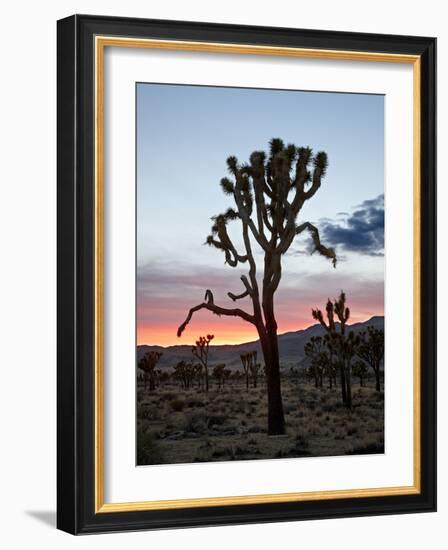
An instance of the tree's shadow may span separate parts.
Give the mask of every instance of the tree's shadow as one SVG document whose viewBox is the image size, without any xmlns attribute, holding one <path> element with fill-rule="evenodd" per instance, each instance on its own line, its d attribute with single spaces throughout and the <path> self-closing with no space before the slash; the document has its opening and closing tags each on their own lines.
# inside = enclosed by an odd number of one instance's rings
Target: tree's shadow
<svg viewBox="0 0 448 550">
<path fill-rule="evenodd" d="M 25 513 L 46 525 L 53 528 L 56 528 L 56 511 L 52 510 L 29 510 L 25 512 Z"/>
</svg>

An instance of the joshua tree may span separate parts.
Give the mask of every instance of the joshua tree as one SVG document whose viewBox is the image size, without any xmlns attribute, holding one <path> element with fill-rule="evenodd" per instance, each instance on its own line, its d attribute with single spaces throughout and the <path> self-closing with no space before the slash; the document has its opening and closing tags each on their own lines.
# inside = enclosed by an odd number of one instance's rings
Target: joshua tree
<svg viewBox="0 0 448 550">
<path fill-rule="evenodd" d="M 225 373 L 226 369 L 225 368 L 225 364 L 217 364 L 213 369 L 213 376 L 217 379 L 218 383 L 218 389 L 222 389 L 224 385 L 225 378 L 226 374 Z"/>
<path fill-rule="evenodd" d="M 202 364 L 196 363 L 193 367 L 193 376 L 197 381 L 199 390 L 203 390 L 203 369 L 204 371 Z"/>
<path fill-rule="evenodd" d="M 239 355 L 242 363 L 246 381 L 246 390 L 249 391 L 249 381 L 251 377 L 252 379 L 254 389 L 257 387 L 258 377 L 261 366 L 257 361 L 257 353 L 258 352 L 254 351 Z"/>
<path fill-rule="evenodd" d="M 350 310 L 346 305 L 346 297 L 342 291 L 338 299 L 333 303 L 329 298 L 326 305 L 326 309 L 327 323 L 320 309 L 312 309 L 312 315 L 325 329 L 329 337 L 329 344 L 336 353 L 337 357 L 337 361 L 336 365 L 340 372 L 341 390 L 343 403 L 350 409 L 352 405 L 351 384 L 351 361 L 356 353 L 359 343 L 359 339 L 351 330 L 347 335 L 346 330 L 346 324 L 350 316 Z M 337 332 L 334 317 L 336 313 L 340 326 L 339 332 Z"/>
<path fill-rule="evenodd" d="M 241 354 L 240 357 L 242 364 L 244 372 L 246 383 L 246 391 L 249 391 L 249 386 L 250 368 L 250 364 L 252 361 L 252 354 L 250 351 L 249 353 Z"/>
<path fill-rule="evenodd" d="M 371 326 L 367 328 L 367 332 L 360 333 L 361 342 L 357 354 L 362 359 L 374 370 L 376 382 L 376 391 L 380 391 L 380 366 L 384 356 L 384 332 L 381 330 Z"/>
<path fill-rule="evenodd" d="M 155 367 L 163 354 L 161 352 L 151 351 L 147 351 L 138 363 L 138 367 L 143 371 L 144 381 L 144 385 L 145 391 L 149 380 L 149 391 L 155 390 Z"/>
<path fill-rule="evenodd" d="M 364 383 L 364 378 L 367 373 L 367 367 L 363 360 L 357 360 L 353 365 L 352 369 L 353 375 L 359 378 L 360 386 L 363 387 Z"/>
<path fill-rule="evenodd" d="M 324 369 L 328 359 L 325 352 L 325 343 L 323 338 L 319 336 L 313 336 L 306 344 L 304 348 L 305 354 L 310 359 L 311 363 L 309 372 L 314 379 L 315 387 L 322 387 Z"/>
<path fill-rule="evenodd" d="M 185 361 L 180 361 L 175 365 L 174 370 L 175 377 L 180 381 L 183 389 L 188 390 L 192 383 L 195 374 L 195 370 L 194 365 Z"/>
<path fill-rule="evenodd" d="M 253 353 L 253 360 L 249 366 L 250 372 L 252 379 L 254 388 L 257 388 L 258 382 L 259 373 L 261 368 L 261 364 L 257 362 L 257 353 L 255 350 Z"/>
<path fill-rule="evenodd" d="M 198 358 L 200 362 L 203 367 L 205 375 L 205 391 L 208 392 L 209 388 L 208 358 L 209 350 L 209 344 L 214 339 L 214 335 L 207 334 L 205 337 L 201 336 L 199 338 L 195 343 L 195 345 L 192 349 L 193 355 Z"/>
<path fill-rule="evenodd" d="M 249 297 L 252 307 L 252 312 L 237 307 L 229 308 L 215 304 L 212 291 L 207 288 L 203 302 L 191 308 L 186 319 L 178 328 L 178 337 L 183 332 L 195 312 L 205 309 L 217 315 L 238 317 L 255 326 L 260 340 L 266 371 L 268 402 L 268 434 L 283 434 L 285 429 L 281 390 L 279 354 L 274 299 L 281 280 L 282 268 L 282 257 L 290 248 L 296 236 L 308 231 L 311 235 L 315 250 L 336 264 L 335 250 L 326 247 L 321 243 L 318 229 L 309 222 L 298 223 L 298 216 L 304 204 L 313 197 L 320 187 L 327 168 L 327 155 L 323 151 L 314 155 L 309 147 L 285 146 L 281 139 L 271 139 L 269 156 L 262 151 L 256 151 L 251 154 L 248 164 L 240 164 L 235 156 L 227 158 L 227 166 L 232 178 L 222 178 L 221 187 L 225 194 L 233 198 L 236 207 L 214 217 L 211 233 L 206 240 L 207 244 L 224 252 L 226 263 L 233 267 L 243 264 L 248 264 L 248 274 L 240 277 L 245 290 L 237 295 L 229 291 L 228 295 L 234 302 Z M 244 252 L 238 251 L 228 232 L 228 223 L 239 219 Z M 257 279 L 257 267 L 252 246 L 253 242 L 260 248 L 264 258 L 260 285 Z"/>
</svg>

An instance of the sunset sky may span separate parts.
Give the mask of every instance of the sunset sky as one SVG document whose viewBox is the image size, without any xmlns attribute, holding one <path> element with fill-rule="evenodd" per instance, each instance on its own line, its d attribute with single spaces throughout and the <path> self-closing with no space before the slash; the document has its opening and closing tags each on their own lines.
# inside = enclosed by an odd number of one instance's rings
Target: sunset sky
<svg viewBox="0 0 448 550">
<path fill-rule="evenodd" d="M 242 293 L 240 275 L 247 272 L 247 267 L 230 268 L 220 251 L 203 245 L 211 225 L 210 218 L 232 206 L 232 199 L 222 193 L 219 182 L 227 173 L 225 159 L 232 154 L 245 163 L 253 150 L 267 150 L 270 138 L 281 137 L 284 142 L 326 151 L 329 159 L 328 171 L 320 189 L 302 210 L 297 222 L 310 221 L 319 227 L 322 243 L 336 247 L 339 260 L 336 270 L 324 257 L 309 254 L 309 237 L 297 239 L 283 258 L 283 276 L 276 297 L 276 315 L 280 333 L 302 329 L 312 324 L 311 307 L 324 307 L 326 299 L 336 297 L 342 288 L 346 292 L 352 315 L 351 322 L 361 321 L 384 312 L 384 96 L 373 95 L 267 90 L 148 84 L 137 84 L 137 342 L 164 346 L 193 343 L 201 334 L 213 333 L 216 344 L 237 343 L 258 339 L 253 326 L 237 318 L 218 317 L 207 311 L 197 313 L 180 339 L 176 335 L 177 327 L 183 322 L 190 307 L 202 302 L 206 288 L 213 290 L 216 303 L 224 307 L 234 307 L 226 292 Z M 237 244 L 239 221 L 231 222 L 230 232 Z M 244 298 L 238 305 L 251 312 L 250 302 Z"/>
</svg>

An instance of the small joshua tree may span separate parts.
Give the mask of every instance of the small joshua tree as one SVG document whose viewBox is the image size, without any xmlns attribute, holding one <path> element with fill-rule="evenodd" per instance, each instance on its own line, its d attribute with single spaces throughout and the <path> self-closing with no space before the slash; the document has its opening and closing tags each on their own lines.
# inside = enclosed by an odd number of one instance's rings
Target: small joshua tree
<svg viewBox="0 0 448 550">
<path fill-rule="evenodd" d="M 341 291 L 339 298 L 333 303 L 329 298 L 326 305 L 326 311 L 327 321 L 325 321 L 322 311 L 318 309 L 312 309 L 312 315 L 325 329 L 329 337 L 330 346 L 335 350 L 337 357 L 337 361 L 336 365 L 340 373 L 342 399 L 347 408 L 351 409 L 352 405 L 351 380 L 351 362 L 357 351 L 359 343 L 359 339 L 351 330 L 347 335 L 346 328 L 346 324 L 350 317 L 350 310 L 346 305 L 346 298 L 345 293 Z M 340 325 L 339 332 L 336 330 L 335 313 L 339 321 Z"/>
<path fill-rule="evenodd" d="M 194 367 L 191 363 L 184 361 L 180 361 L 175 365 L 174 369 L 174 373 L 175 377 L 181 382 L 181 385 L 184 390 L 188 390 L 192 382 L 194 375 Z"/>
<path fill-rule="evenodd" d="M 222 252 L 228 265 L 234 267 L 244 264 L 248 265 L 248 274 L 240 276 L 244 291 L 237 294 L 228 291 L 229 298 L 235 302 L 247 297 L 251 303 L 252 311 L 236 307 L 223 307 L 215 303 L 214 296 L 210 289 L 206 289 L 204 301 L 190 309 L 184 322 L 179 326 L 177 334 L 181 335 L 196 312 L 205 309 L 219 316 L 238 317 L 256 327 L 265 363 L 268 404 L 268 434 L 285 434 L 285 425 L 281 391 L 280 363 L 274 300 L 282 275 L 282 257 L 287 253 L 297 236 L 306 232 L 310 233 L 316 251 L 336 264 L 335 250 L 322 245 L 317 227 L 307 221 L 299 223 L 298 218 L 303 207 L 319 190 L 327 168 L 327 155 L 323 151 L 314 155 L 309 147 L 298 147 L 292 144 L 287 145 L 279 138 L 270 140 L 270 149 L 268 155 L 263 151 L 254 151 L 250 156 L 248 163 L 241 164 L 235 156 L 227 158 L 227 165 L 231 178 L 223 178 L 220 183 L 224 193 L 233 198 L 234 207 L 214 217 L 210 235 L 206 239 L 206 243 Z M 233 221 L 239 222 L 244 250 L 238 251 L 228 232 L 228 224 Z M 263 271 L 257 279 L 256 256 L 252 248 L 254 244 L 260 248 L 263 256 Z"/>
<path fill-rule="evenodd" d="M 154 391 L 155 389 L 156 381 L 155 368 L 162 355 L 162 352 L 148 351 L 140 360 L 137 367 L 143 371 L 144 383 L 145 391 L 149 381 L 149 391 Z"/>
<path fill-rule="evenodd" d="M 213 369 L 213 375 L 216 379 L 218 383 L 218 389 L 222 389 L 224 385 L 225 378 L 226 374 L 225 373 L 226 369 L 225 368 L 225 364 L 217 364 Z"/>
<path fill-rule="evenodd" d="M 249 366 L 251 376 L 253 383 L 253 388 L 257 388 L 259 373 L 261 369 L 261 364 L 257 362 L 257 353 L 255 350 L 253 353 L 253 359 L 250 365 Z"/>
<path fill-rule="evenodd" d="M 257 357 L 257 353 L 255 350 L 254 352 L 250 352 L 240 355 L 241 360 L 243 367 L 244 372 L 246 381 L 246 391 L 250 390 L 249 389 L 249 381 L 252 376 L 252 378 L 254 383 L 254 387 L 256 387 L 256 381 L 258 376 L 258 372 L 261 366 L 256 363 Z"/>
<path fill-rule="evenodd" d="M 309 373 L 314 379 L 315 388 L 322 387 L 324 369 L 328 358 L 326 356 L 324 339 L 319 336 L 313 336 L 306 344 L 304 348 L 305 354 L 309 358 L 311 363 Z"/>
<path fill-rule="evenodd" d="M 365 386 L 364 385 L 364 379 L 367 373 L 367 367 L 363 360 L 358 360 L 353 363 L 352 369 L 353 375 L 359 378 L 359 382 L 361 387 Z"/>
<path fill-rule="evenodd" d="M 375 374 L 376 386 L 376 391 L 380 391 L 380 368 L 384 355 L 384 333 L 382 330 L 369 326 L 366 332 L 364 331 L 360 333 L 361 342 L 357 353 L 359 357 L 369 365 L 373 370 Z"/>
<path fill-rule="evenodd" d="M 205 391 L 208 392 L 209 390 L 209 381 L 208 364 L 209 346 L 215 335 L 208 334 L 204 337 L 200 336 L 192 350 L 193 355 L 198 359 L 203 367 L 205 375 Z"/>
<path fill-rule="evenodd" d="M 202 364 L 196 363 L 193 367 L 193 377 L 197 382 L 197 383 L 199 390 L 203 390 L 203 381 L 204 383 L 203 377 L 204 379 L 203 372 L 204 370 Z"/>
</svg>

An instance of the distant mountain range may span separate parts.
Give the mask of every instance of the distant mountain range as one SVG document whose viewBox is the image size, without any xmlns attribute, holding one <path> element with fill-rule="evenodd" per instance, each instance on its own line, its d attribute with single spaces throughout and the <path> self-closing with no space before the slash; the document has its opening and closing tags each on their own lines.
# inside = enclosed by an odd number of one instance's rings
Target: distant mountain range
<svg viewBox="0 0 448 550">
<path fill-rule="evenodd" d="M 293 332 L 287 332 L 278 336 L 281 367 L 285 368 L 307 366 L 307 361 L 304 351 L 304 346 L 312 336 L 321 336 L 325 333 L 323 327 L 318 323 L 305 329 Z M 258 340 L 234 345 L 220 345 L 210 346 L 209 357 L 209 366 L 224 363 L 231 368 L 240 368 L 241 364 L 240 355 L 257 350 L 259 359 L 262 362 L 261 348 Z M 193 359 L 190 345 L 177 345 L 168 347 L 143 345 L 137 347 L 137 358 L 140 359 L 147 351 L 161 351 L 163 354 L 158 364 L 159 368 L 171 367 L 182 360 L 189 361 Z M 369 326 L 384 330 L 384 316 L 374 316 L 369 320 L 351 325 L 347 328 L 357 333 L 364 330 Z"/>
</svg>

